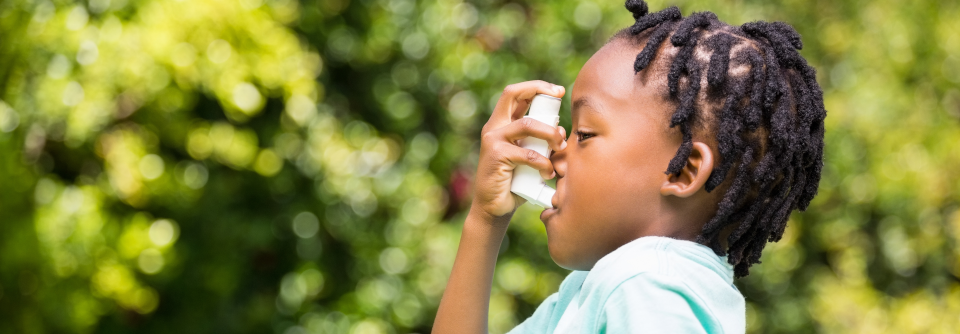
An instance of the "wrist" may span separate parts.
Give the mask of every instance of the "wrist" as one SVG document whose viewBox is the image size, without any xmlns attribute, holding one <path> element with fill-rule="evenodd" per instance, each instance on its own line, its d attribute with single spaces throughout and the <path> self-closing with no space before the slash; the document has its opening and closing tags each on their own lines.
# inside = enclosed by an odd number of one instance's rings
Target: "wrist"
<svg viewBox="0 0 960 334">
<path fill-rule="evenodd" d="M 505 231 L 515 211 L 515 209 L 501 216 L 497 216 L 490 213 L 483 209 L 481 205 L 480 205 L 473 201 L 469 210 L 465 225 L 470 224 L 472 225 L 479 224 L 502 229 Z"/>
</svg>

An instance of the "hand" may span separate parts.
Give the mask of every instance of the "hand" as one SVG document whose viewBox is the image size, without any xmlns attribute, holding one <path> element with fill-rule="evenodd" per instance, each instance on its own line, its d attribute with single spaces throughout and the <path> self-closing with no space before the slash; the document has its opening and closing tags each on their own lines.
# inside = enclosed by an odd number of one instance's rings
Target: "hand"
<svg viewBox="0 0 960 334">
<path fill-rule="evenodd" d="M 527 137 L 543 138 L 554 151 L 563 149 L 565 145 L 565 132 L 562 127 L 554 127 L 523 116 L 536 94 L 541 93 L 561 98 L 565 92 L 563 87 L 536 80 L 506 86 L 490 118 L 481 131 L 481 147 L 475 183 L 475 196 L 470 211 L 465 220 L 456 258 L 434 322 L 433 333 L 487 333 L 488 312 L 493 273 L 501 243 L 513 212 L 524 200 L 510 192 L 513 170 L 519 165 L 527 165 L 537 169 L 544 178 L 554 178 L 555 172 L 551 161 L 535 151 L 518 147 L 517 140 Z"/>
<path fill-rule="evenodd" d="M 513 170 L 519 165 L 527 165 L 539 171 L 543 179 L 551 179 L 555 177 L 554 167 L 549 159 L 532 150 L 526 149 L 517 145 L 518 140 L 527 137 L 535 137 L 545 140 L 554 152 L 566 147 L 565 130 L 560 126 L 554 127 L 532 119 L 523 117 L 535 95 L 540 94 L 562 97 L 565 92 L 564 87 L 537 80 L 508 85 L 504 90 L 490 118 L 481 131 L 481 146 L 475 182 L 475 195 L 472 208 L 495 218 L 510 214 L 526 200 L 510 191 Z"/>
</svg>

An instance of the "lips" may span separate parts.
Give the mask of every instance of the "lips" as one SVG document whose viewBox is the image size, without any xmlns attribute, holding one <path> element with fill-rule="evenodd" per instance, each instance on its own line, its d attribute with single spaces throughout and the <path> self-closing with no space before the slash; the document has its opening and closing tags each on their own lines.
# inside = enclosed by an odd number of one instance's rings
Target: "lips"
<svg viewBox="0 0 960 334">
<path fill-rule="evenodd" d="M 545 223 L 553 216 L 556 214 L 559 209 L 557 204 L 557 194 L 555 194 L 551 202 L 553 203 L 551 203 L 553 207 L 552 208 L 548 208 L 542 211 L 540 215 L 540 220 Z"/>
<path fill-rule="evenodd" d="M 540 220 L 545 223 L 556 213 L 557 209 L 555 207 L 553 208 L 549 208 L 542 211 L 540 215 Z"/>
</svg>

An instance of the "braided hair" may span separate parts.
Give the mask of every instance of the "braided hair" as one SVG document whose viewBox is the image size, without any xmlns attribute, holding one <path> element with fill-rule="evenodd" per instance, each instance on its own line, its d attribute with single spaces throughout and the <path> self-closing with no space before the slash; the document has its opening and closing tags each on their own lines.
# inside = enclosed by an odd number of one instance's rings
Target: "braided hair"
<svg viewBox="0 0 960 334">
<path fill-rule="evenodd" d="M 649 67 L 661 48 L 665 49 L 661 58 L 671 63 L 663 66 L 667 83 L 665 94 L 677 107 L 670 117 L 670 128 L 679 127 L 683 142 L 664 173 L 677 176 L 685 166 L 693 146 L 693 130 L 715 135 L 719 159 L 705 185 L 706 192 L 711 192 L 720 186 L 722 194 L 716 213 L 703 227 L 696 241 L 709 247 L 719 256 L 727 255 L 737 278 L 748 275 L 750 265 L 760 262 L 761 253 L 767 241 L 780 241 L 790 213 L 794 209 L 805 210 L 817 192 L 823 164 L 824 108 L 822 91 L 816 80 L 816 72 L 798 52 L 802 47 L 800 35 L 787 23 L 756 21 L 736 27 L 721 22 L 713 12 L 698 12 L 684 18 L 676 6 L 649 14 L 647 4 L 641 0 L 627 0 L 624 5 L 633 14 L 635 24 L 618 32 L 608 42 L 620 39 L 630 40 L 637 46 L 646 41 L 634 64 L 635 74 Z M 727 250 L 720 247 L 720 232 L 727 227 L 735 228 L 727 238 Z M 661 46 L 669 38 L 673 48 Z"/>
</svg>

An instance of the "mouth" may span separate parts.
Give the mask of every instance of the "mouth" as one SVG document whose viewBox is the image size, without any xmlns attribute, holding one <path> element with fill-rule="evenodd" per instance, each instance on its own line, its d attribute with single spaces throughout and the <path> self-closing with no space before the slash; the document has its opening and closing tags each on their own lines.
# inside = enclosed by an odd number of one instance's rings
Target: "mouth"
<svg viewBox="0 0 960 334">
<path fill-rule="evenodd" d="M 559 210 L 555 207 L 553 208 L 549 208 L 542 211 L 540 215 L 540 219 L 545 225 L 549 219 L 554 215 L 555 215 L 557 210 Z"/>
<path fill-rule="evenodd" d="M 540 219 L 545 225 L 549 219 L 556 214 L 559 209 L 558 205 L 560 204 L 559 199 L 561 188 L 560 180 L 563 178 L 558 176 L 556 187 L 556 191 L 557 191 L 551 199 L 551 208 L 547 208 L 540 213 Z"/>
</svg>

